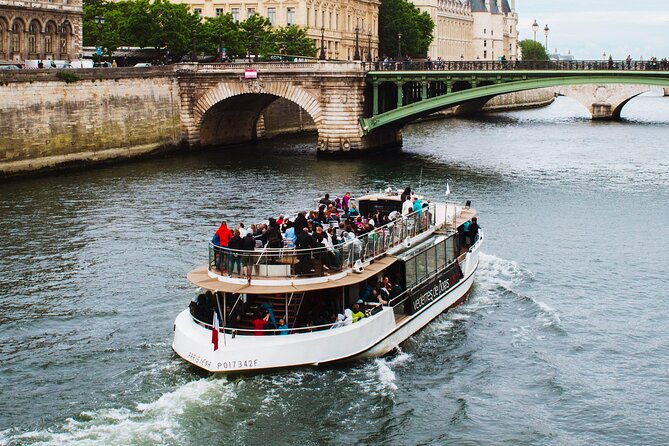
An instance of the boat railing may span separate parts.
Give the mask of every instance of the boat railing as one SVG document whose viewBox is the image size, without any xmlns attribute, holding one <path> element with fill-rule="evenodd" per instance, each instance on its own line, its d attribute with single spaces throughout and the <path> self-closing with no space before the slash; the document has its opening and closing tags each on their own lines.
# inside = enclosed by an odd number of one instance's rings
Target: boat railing
<svg viewBox="0 0 669 446">
<path fill-rule="evenodd" d="M 284 279 L 317 277 L 325 275 L 330 275 L 356 268 L 360 265 L 384 255 L 386 251 L 434 227 L 435 223 L 434 203 L 421 210 L 402 217 L 358 237 L 344 237 L 335 245 L 306 249 L 293 247 L 271 248 L 266 246 L 252 250 L 235 250 L 209 243 L 209 270 L 217 274 L 249 279 L 258 278 Z"/>
<path fill-rule="evenodd" d="M 238 335 L 245 336 L 255 336 L 262 335 L 266 336 L 288 334 L 307 333 L 317 331 L 322 331 L 339 328 L 345 326 L 342 321 L 327 324 L 290 328 L 261 329 L 251 328 L 242 328 L 219 326 L 218 329 L 219 333 L 229 334 L 233 337 Z M 365 312 L 365 318 L 370 317 L 382 311 L 383 307 L 381 304 L 369 309 Z M 216 328 L 210 323 L 204 322 L 198 319 L 191 314 L 191 319 L 197 324 L 213 331 Z"/>
</svg>

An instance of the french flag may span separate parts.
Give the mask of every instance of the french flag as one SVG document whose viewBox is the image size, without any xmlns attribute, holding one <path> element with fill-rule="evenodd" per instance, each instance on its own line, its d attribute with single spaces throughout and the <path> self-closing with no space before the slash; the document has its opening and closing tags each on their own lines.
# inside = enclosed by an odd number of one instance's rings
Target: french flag
<svg viewBox="0 0 669 446">
<path fill-rule="evenodd" d="M 216 311 L 215 313 L 214 311 L 213 317 L 213 321 L 212 338 L 211 343 L 212 341 L 214 351 L 218 350 L 219 323 Z"/>
</svg>

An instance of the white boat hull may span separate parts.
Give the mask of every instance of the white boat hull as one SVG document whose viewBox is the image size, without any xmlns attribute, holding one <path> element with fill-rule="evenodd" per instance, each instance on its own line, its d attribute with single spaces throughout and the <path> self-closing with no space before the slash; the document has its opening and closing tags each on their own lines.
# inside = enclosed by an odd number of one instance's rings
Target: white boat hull
<svg viewBox="0 0 669 446">
<path fill-rule="evenodd" d="M 359 358 L 378 357 L 390 352 L 440 314 L 463 301 L 473 282 L 478 263 L 478 253 L 481 243 L 477 243 L 460 264 L 464 277 L 414 314 L 397 324 L 392 307 L 384 307 L 382 311 L 349 326 L 328 330 L 279 336 L 233 336 L 223 333 L 219 334 L 219 348 L 214 352 L 211 340 L 211 331 L 195 323 L 187 309 L 180 313 L 175 320 L 173 349 L 182 358 L 199 367 L 212 372 L 235 372 L 331 363 Z"/>
</svg>

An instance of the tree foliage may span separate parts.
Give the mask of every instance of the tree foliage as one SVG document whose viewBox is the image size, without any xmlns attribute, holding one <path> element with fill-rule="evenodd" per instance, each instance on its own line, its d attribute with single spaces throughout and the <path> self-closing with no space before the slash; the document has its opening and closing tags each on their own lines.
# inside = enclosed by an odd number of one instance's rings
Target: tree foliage
<svg viewBox="0 0 669 446">
<path fill-rule="evenodd" d="M 396 57 L 398 52 L 398 46 L 402 45 L 400 50 L 402 57 L 425 57 L 433 38 L 434 22 L 427 12 L 420 12 L 413 3 L 403 0 L 382 0 L 379 9 L 379 28 L 380 56 Z M 400 33 L 402 38 L 397 38 Z"/>
<path fill-rule="evenodd" d="M 530 39 L 526 39 L 518 43 L 522 53 L 522 60 L 549 60 L 549 57 L 544 46 L 536 41 Z"/>
<path fill-rule="evenodd" d="M 256 14 L 241 22 L 236 22 L 229 13 L 217 17 L 202 19 L 198 14 L 192 13 L 185 4 L 173 4 L 166 0 L 122 0 L 117 2 L 102 0 L 84 0 L 83 40 L 85 46 L 99 46 L 106 50 L 106 54 L 111 54 L 121 46 L 163 49 L 169 52 L 170 58 L 178 61 L 194 52 L 199 56 L 214 57 L 225 47 L 227 57 L 242 58 L 252 54 L 263 57 L 277 52 L 308 57 L 316 56 L 316 49 L 312 40 L 306 37 L 306 30 L 295 25 L 282 28 L 273 28 L 267 18 Z"/>
</svg>

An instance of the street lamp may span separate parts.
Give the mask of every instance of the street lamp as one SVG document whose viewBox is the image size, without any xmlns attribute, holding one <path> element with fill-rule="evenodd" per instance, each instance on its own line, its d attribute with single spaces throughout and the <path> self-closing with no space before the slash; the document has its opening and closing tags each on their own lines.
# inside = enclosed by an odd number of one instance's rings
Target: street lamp
<svg viewBox="0 0 669 446">
<path fill-rule="evenodd" d="M 101 61 L 101 47 L 99 43 L 100 36 L 102 32 L 102 28 L 105 22 L 105 20 L 104 16 L 95 16 L 94 20 L 96 24 L 98 33 L 97 32 L 96 41 L 96 53 L 98 56 L 98 63 L 102 62 Z"/>
<path fill-rule="evenodd" d="M 326 57 L 324 45 L 324 33 L 325 29 L 322 25 L 321 30 L 321 45 L 320 49 L 319 60 L 326 60 Z"/>
<path fill-rule="evenodd" d="M 398 44 L 397 57 L 397 61 L 401 61 L 402 57 L 401 52 L 401 36 L 402 36 L 401 32 L 398 32 Z"/>
<path fill-rule="evenodd" d="M 371 27 L 368 31 L 368 43 L 367 60 L 368 62 L 372 62 L 371 42 Z"/>
<path fill-rule="evenodd" d="M 359 33 L 360 29 L 357 25 L 355 29 L 356 36 L 355 45 L 354 60 L 359 61 L 361 60 L 360 52 L 359 47 Z"/>
<path fill-rule="evenodd" d="M 537 32 L 539 29 L 539 25 L 536 20 L 535 18 L 534 21 L 532 25 L 532 30 L 534 34 L 534 40 L 536 43 L 537 37 Z"/>
<path fill-rule="evenodd" d="M 548 51 L 548 38 L 550 30 L 547 24 L 544 29 L 544 33 L 546 38 L 546 51 Z"/>
</svg>

